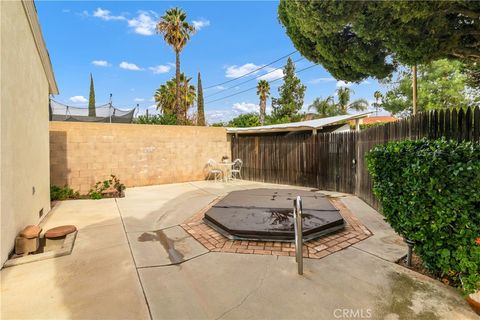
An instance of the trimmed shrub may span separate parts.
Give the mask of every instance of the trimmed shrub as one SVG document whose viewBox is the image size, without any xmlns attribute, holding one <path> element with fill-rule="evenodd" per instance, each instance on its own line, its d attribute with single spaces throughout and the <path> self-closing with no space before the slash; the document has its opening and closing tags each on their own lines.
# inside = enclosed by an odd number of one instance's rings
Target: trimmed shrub
<svg viewBox="0 0 480 320">
<path fill-rule="evenodd" d="M 405 238 L 415 241 L 415 251 L 421 258 L 428 270 L 438 277 L 448 276 L 456 280 L 459 286 L 461 278 L 466 293 L 471 293 L 480 287 L 480 246 L 475 242 L 480 236 L 480 145 L 469 142 L 460 143 L 452 141 L 422 139 L 424 140 L 394 142 L 376 146 L 367 154 L 368 168 L 374 183 L 373 190 L 382 205 L 383 215 L 396 232 Z"/>
</svg>

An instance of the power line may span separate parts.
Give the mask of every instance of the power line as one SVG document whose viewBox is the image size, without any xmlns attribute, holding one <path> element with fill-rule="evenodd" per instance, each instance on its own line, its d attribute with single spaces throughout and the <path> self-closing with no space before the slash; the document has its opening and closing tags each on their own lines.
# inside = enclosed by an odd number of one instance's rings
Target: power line
<svg viewBox="0 0 480 320">
<path fill-rule="evenodd" d="M 254 78 L 250 79 L 247 80 L 230 87 L 224 89 L 220 91 L 209 95 L 204 98 L 208 98 L 225 92 L 226 91 L 233 89 L 241 85 L 260 78 L 272 73 L 276 71 L 284 68 L 283 66 L 274 69 L 262 75 L 260 75 Z M 306 58 L 302 57 L 301 58 L 294 61 L 292 62 L 296 63 Z"/>
<path fill-rule="evenodd" d="M 299 52 L 296 50 L 292 52 L 265 65 L 247 73 L 235 78 L 224 82 L 209 86 L 203 89 L 207 89 L 222 85 L 239 79 L 249 75 L 265 68 L 297 52 Z"/>
<path fill-rule="evenodd" d="M 255 86 L 233 94 L 223 97 L 213 100 L 205 102 L 206 103 L 211 103 L 229 98 L 230 97 L 243 93 L 257 88 L 256 86 Z M 314 64 L 310 66 L 299 70 L 295 73 L 299 73 L 305 71 L 314 67 L 318 65 L 319 64 Z M 274 82 L 285 78 L 285 76 L 283 77 L 269 81 L 268 83 L 272 83 Z"/>
</svg>

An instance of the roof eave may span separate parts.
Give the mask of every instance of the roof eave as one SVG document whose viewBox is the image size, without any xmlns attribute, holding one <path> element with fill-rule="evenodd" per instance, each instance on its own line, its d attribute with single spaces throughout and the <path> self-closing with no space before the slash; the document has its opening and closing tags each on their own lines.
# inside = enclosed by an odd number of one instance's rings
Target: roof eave
<svg viewBox="0 0 480 320">
<path fill-rule="evenodd" d="M 37 12 L 33 0 L 22 0 L 22 4 L 27 16 L 31 30 L 44 70 L 46 76 L 49 84 L 49 93 L 54 95 L 58 95 L 59 93 L 58 87 L 55 79 L 53 70 L 49 54 L 42 34 L 40 25 L 38 19 Z"/>
</svg>

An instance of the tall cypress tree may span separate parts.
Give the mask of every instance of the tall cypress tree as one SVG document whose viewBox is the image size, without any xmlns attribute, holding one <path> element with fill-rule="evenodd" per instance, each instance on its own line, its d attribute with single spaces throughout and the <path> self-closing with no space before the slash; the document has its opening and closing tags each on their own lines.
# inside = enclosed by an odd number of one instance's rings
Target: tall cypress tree
<svg viewBox="0 0 480 320">
<path fill-rule="evenodd" d="M 89 96 L 88 115 L 90 117 L 94 117 L 96 116 L 95 103 L 95 94 L 93 78 L 91 72 L 90 75 L 90 91 Z"/>
<path fill-rule="evenodd" d="M 197 91 L 198 89 L 197 96 L 197 125 L 200 126 L 204 126 L 206 125 L 205 121 L 204 106 L 203 91 L 201 81 L 200 71 L 198 74 L 198 80 Z"/>
</svg>

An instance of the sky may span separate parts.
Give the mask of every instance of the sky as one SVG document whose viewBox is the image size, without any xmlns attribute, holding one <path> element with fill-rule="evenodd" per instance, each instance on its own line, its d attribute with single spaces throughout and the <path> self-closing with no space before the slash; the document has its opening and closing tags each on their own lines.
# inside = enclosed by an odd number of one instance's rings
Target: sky
<svg viewBox="0 0 480 320">
<path fill-rule="evenodd" d="M 271 83 L 271 96 L 278 97 L 278 88 L 282 83 L 282 70 L 288 55 L 296 62 L 297 75 L 307 87 L 304 102 L 304 111 L 315 98 L 333 95 L 339 86 L 349 86 L 354 92 L 352 99 L 364 98 L 373 103 L 373 94 L 377 89 L 383 92 L 387 89 L 373 79 L 368 79 L 359 84 L 346 83 L 335 79 L 320 65 L 309 68 L 313 63 L 303 58 L 295 49 L 277 18 L 277 2 L 226 2 L 203 1 L 175 2 L 73 1 L 35 1 L 43 34 L 48 48 L 60 94 L 52 98 L 58 101 L 73 106 L 86 106 L 88 102 L 90 73 L 93 75 L 97 105 L 107 103 L 111 92 L 114 106 L 124 109 L 132 108 L 139 104 L 139 114 L 144 114 L 147 108 L 151 114 L 156 112 L 153 96 L 156 89 L 175 75 L 175 53 L 155 31 L 155 24 L 163 13 L 171 7 L 181 7 L 187 12 L 188 21 L 198 29 L 181 53 L 181 68 L 196 86 L 198 74 L 200 70 L 204 92 L 206 117 L 209 123 L 226 121 L 242 113 L 258 111 L 259 99 L 254 88 L 259 79 L 278 80 Z M 277 61 L 256 72 L 237 80 L 232 80 L 265 65 Z"/>
</svg>

